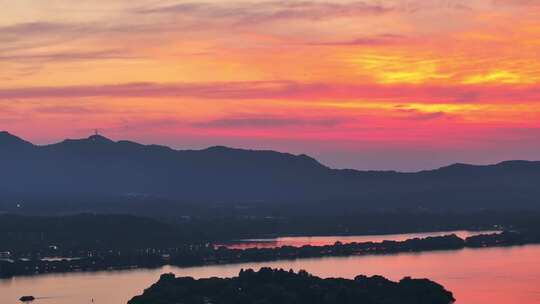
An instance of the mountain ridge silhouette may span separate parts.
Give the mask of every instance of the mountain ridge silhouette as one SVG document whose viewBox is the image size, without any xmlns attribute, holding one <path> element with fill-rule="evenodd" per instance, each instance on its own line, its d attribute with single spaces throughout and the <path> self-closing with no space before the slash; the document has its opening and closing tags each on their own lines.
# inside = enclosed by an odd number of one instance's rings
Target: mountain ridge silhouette
<svg viewBox="0 0 540 304">
<path fill-rule="evenodd" d="M 41 146 L 35 145 L 7 132 L 0 132 L 0 165 L 3 169 L 0 173 L 0 191 L 5 194 L 74 195 L 94 194 L 121 195 L 136 193 L 177 200 L 234 202 L 243 201 L 321 201 L 344 200 L 354 201 L 367 208 L 386 206 L 448 206 L 486 208 L 495 206 L 504 208 L 537 207 L 540 190 L 535 181 L 540 180 L 540 162 L 515 160 L 489 165 L 454 164 L 437 169 L 408 173 L 393 171 L 363 171 L 351 169 L 334 169 L 327 167 L 308 155 L 296 155 L 268 150 L 249 150 L 215 146 L 200 150 L 175 150 L 166 146 L 146 145 L 124 140 L 114 141 L 100 135 L 93 135 L 87 138 L 65 140 L 59 143 Z"/>
</svg>

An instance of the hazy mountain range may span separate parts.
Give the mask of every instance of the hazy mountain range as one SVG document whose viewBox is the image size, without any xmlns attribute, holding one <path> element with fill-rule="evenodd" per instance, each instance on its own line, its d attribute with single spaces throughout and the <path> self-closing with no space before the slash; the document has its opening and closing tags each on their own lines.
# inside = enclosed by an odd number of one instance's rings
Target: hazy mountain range
<svg viewBox="0 0 540 304">
<path fill-rule="evenodd" d="M 511 161 L 485 166 L 457 164 L 434 170 L 411 173 L 347 170 L 339 170 L 328 168 L 309 156 L 288 154 L 271 151 L 257 151 L 218 147 L 201 150 L 175 150 L 164 146 L 144 145 L 128 141 L 114 141 L 98 135 L 83 139 L 67 140 L 52 145 L 38 146 L 5 132 L 0 132 L 0 191 L 2 195 L 75 196 L 82 195 L 137 196 L 156 197 L 181 201 L 216 202 L 275 202 L 344 201 L 351 202 L 360 208 L 380 208 L 388 206 L 438 208 L 537 208 L 540 191 L 540 162 L 522 161 Z"/>
</svg>

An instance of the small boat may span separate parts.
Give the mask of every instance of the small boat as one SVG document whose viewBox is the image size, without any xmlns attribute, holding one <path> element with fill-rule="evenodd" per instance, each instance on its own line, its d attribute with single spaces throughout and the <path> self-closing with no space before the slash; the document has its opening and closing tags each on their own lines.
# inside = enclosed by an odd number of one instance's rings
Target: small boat
<svg viewBox="0 0 540 304">
<path fill-rule="evenodd" d="M 35 300 L 35 297 L 33 296 L 22 296 L 19 300 L 22 302 L 31 302 Z"/>
</svg>

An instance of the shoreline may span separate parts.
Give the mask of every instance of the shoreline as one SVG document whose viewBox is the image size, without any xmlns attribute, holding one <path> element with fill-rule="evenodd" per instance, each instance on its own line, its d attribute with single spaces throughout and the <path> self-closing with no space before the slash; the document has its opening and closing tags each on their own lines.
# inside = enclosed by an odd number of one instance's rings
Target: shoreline
<svg viewBox="0 0 540 304">
<path fill-rule="evenodd" d="M 8 280 L 12 278 L 37 276 L 51 274 L 88 273 L 116 271 L 127 271 L 141 269 L 155 269 L 167 266 L 185 268 L 218 265 L 229 265 L 245 263 L 253 263 L 344 256 L 360 256 L 431 252 L 436 251 L 456 251 L 469 248 L 474 249 L 540 244 L 540 239 L 531 238 L 524 234 L 512 232 L 505 232 L 498 234 L 480 235 L 462 239 L 454 235 L 410 239 L 403 241 L 392 241 L 337 244 L 332 245 L 293 247 L 288 246 L 276 248 L 246 249 L 229 249 L 222 247 L 215 249 L 204 248 L 200 251 L 196 250 L 191 253 L 191 260 L 185 258 L 189 255 L 179 253 L 166 259 L 159 255 L 131 255 L 123 259 L 118 256 L 103 256 L 76 260 L 44 261 L 30 261 L 0 262 L 0 280 Z M 139 262 L 131 265 L 129 260 Z"/>
</svg>

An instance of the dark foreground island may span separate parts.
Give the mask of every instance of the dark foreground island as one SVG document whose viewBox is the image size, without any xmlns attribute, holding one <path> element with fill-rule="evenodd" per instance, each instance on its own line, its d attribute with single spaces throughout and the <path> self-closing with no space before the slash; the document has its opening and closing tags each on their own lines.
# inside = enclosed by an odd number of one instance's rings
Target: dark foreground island
<svg viewBox="0 0 540 304">
<path fill-rule="evenodd" d="M 172 274 L 164 274 L 157 283 L 145 290 L 144 294 L 134 298 L 127 304 L 168 304 L 172 303 L 195 304 L 272 304 L 276 303 L 285 304 L 350 304 L 354 303 L 371 304 L 397 303 L 404 304 L 449 304 L 455 301 L 451 292 L 447 291 L 440 285 L 426 279 L 417 279 L 405 278 L 397 283 L 378 276 L 371 277 L 357 276 L 354 280 L 342 279 L 324 279 L 313 276 L 304 271 L 296 272 L 263 268 L 257 272 L 251 270 L 241 271 L 238 277 L 224 279 L 220 278 L 201 279 L 197 280 L 189 277 L 177 278 Z"/>
</svg>

